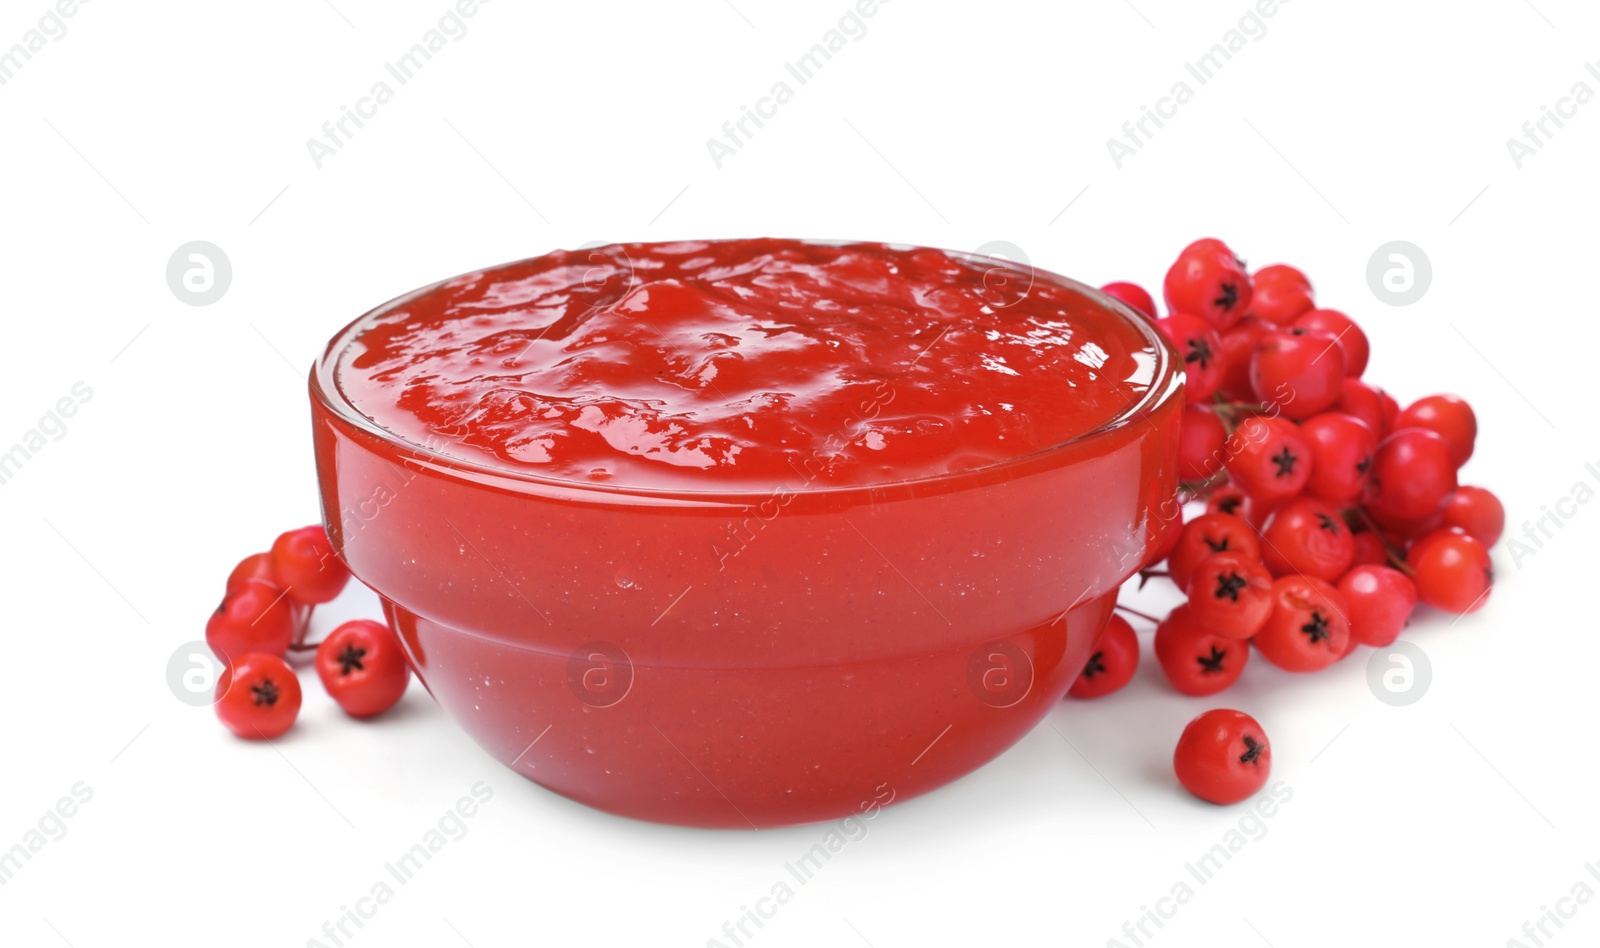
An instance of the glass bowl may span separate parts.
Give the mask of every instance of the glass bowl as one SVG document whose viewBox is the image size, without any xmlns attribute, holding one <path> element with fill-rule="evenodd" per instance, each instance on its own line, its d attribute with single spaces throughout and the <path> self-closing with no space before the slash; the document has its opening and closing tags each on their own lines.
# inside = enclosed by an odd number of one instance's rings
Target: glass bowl
<svg viewBox="0 0 1600 948">
<path fill-rule="evenodd" d="M 932 790 L 988 762 L 1033 728 L 1062 697 L 1090 655 L 1123 583 L 1170 528 L 1183 365 L 1147 321 L 1097 290 L 1035 269 L 1033 279 L 1056 281 L 1139 327 L 1159 355 L 1146 396 L 1107 424 L 1036 453 L 959 472 L 867 486 L 767 491 L 659 490 L 573 482 L 455 458 L 438 446 L 408 442 L 374 424 L 342 395 L 334 378 L 341 352 L 376 318 L 433 287 L 395 299 L 352 323 L 333 338 L 310 376 L 316 459 L 326 526 L 335 549 L 354 575 L 378 593 L 418 676 L 441 706 L 485 749 L 512 770 L 562 795 L 619 815 L 690 826 L 759 828 L 843 817 Z"/>
</svg>

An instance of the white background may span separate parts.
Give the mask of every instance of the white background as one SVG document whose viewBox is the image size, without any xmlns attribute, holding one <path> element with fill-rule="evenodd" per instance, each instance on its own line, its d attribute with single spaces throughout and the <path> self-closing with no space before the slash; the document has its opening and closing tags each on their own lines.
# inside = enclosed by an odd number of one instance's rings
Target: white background
<svg viewBox="0 0 1600 948">
<path fill-rule="evenodd" d="M 1470 396 L 1483 429 L 1464 479 L 1501 492 L 1515 536 L 1600 463 L 1593 412 L 1597 104 L 1586 105 L 1519 171 L 1504 143 L 1587 75 L 1600 13 L 1581 0 L 1289 3 L 1203 88 L 1183 71 L 1247 12 L 1246 1 L 892 2 L 719 171 L 705 145 L 847 11 L 845 0 L 555 4 L 494 0 L 319 171 L 304 144 L 440 19 L 448 0 L 113 3 L 95 0 L 0 88 L 1 448 L 13 444 L 79 380 L 94 390 L 66 430 L 0 488 L 6 652 L 0 666 L 0 850 L 18 841 L 78 781 L 94 796 L 0 891 L 0 926 L 9 945 L 303 945 L 358 898 L 478 780 L 493 786 L 494 800 L 348 943 L 360 945 L 705 945 L 825 834 L 822 824 L 753 834 L 658 827 L 597 814 L 514 777 L 466 739 L 415 686 L 391 717 L 365 727 L 345 720 L 310 678 L 300 724 L 275 748 L 233 740 L 206 710 L 175 701 L 164 677 L 169 654 L 200 636 L 228 568 L 283 529 L 317 519 L 304 375 L 324 340 L 357 313 L 404 290 L 466 269 L 595 240 L 770 235 L 873 238 L 966 249 L 1006 239 L 1040 265 L 1092 282 L 1128 277 L 1156 287 L 1171 256 L 1196 236 L 1220 235 L 1257 264 L 1286 259 L 1310 271 L 1322 301 L 1356 315 L 1375 343 L 1369 376 L 1405 400 L 1440 389 Z M 1393 709 L 1368 689 L 1365 651 L 1328 673 L 1294 678 L 1257 661 L 1221 700 L 1173 695 L 1150 657 L 1129 689 L 1097 703 L 1067 703 L 999 761 L 943 790 L 885 811 L 757 934 L 755 945 L 1105 944 L 1184 879 L 1196 892 L 1147 944 L 1301 947 L 1361 944 L 1503 945 L 1581 881 L 1600 852 L 1593 796 L 1596 505 L 1584 506 L 1533 556 L 1495 550 L 1499 585 L 1484 611 L 1460 621 L 1428 613 L 1406 633 L 1431 659 L 1432 685 L 1420 703 Z M 1191 800 L 1170 777 L 1170 747 L 1189 717 L 1220 702 L 1252 712 L 1273 737 L 1275 772 L 1294 796 L 1209 884 L 1183 871 L 1244 815 Z M 1432 258 L 1434 285 L 1415 306 L 1384 306 L 1366 285 L 1367 257 L 1391 239 L 1412 240 Z M 233 285 L 214 306 L 189 307 L 167 288 L 167 258 L 189 240 L 214 241 L 233 261 Z M 1104 142 L 1186 77 L 1195 98 L 1119 171 Z M 35 27 L 47 0 L 4 0 L 0 51 Z M 1600 907 L 1573 903 L 1554 944 L 1594 944 Z M 351 593 L 335 612 L 368 613 L 374 601 Z"/>
</svg>

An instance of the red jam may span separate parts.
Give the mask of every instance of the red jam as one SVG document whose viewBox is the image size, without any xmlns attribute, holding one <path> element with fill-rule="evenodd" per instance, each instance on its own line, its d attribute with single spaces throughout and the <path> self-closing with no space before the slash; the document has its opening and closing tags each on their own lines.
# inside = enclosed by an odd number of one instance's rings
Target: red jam
<svg viewBox="0 0 1600 948">
<path fill-rule="evenodd" d="M 439 704 L 500 762 L 552 790 L 615 814 L 700 826 L 759 827 L 841 817 L 930 790 L 982 765 L 1027 733 L 1058 703 L 1091 654 L 1121 585 L 1172 527 L 1158 506 L 1175 495 L 1182 366 L 1151 325 L 1081 286 L 1050 274 L 930 249 L 754 240 L 614 246 L 547 256 L 461 276 L 388 303 L 339 332 L 312 373 L 310 389 L 319 478 L 329 539 L 355 576 L 377 591 L 415 669 Z"/>
<path fill-rule="evenodd" d="M 830 487 L 912 480 L 1031 454 L 1105 425 L 1141 401 L 1153 381 L 1156 362 L 1152 339 L 1078 290 L 990 260 L 874 243 L 832 244 L 766 239 L 607 246 L 585 251 L 563 251 L 445 281 L 370 321 L 337 364 L 337 383 L 344 397 L 382 428 L 450 456 L 564 479 L 642 488 L 719 489 Z"/>
</svg>

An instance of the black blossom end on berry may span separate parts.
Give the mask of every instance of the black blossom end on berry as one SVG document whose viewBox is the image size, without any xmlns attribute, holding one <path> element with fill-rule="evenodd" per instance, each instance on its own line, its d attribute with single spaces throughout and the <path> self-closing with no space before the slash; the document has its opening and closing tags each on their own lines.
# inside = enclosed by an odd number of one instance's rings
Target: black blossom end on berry
<svg viewBox="0 0 1600 948">
<path fill-rule="evenodd" d="M 366 654 L 366 650 L 353 645 L 347 644 L 337 657 L 341 667 L 341 676 L 350 674 L 356 670 L 364 670 L 362 660 Z"/>
<path fill-rule="evenodd" d="M 1098 651 L 1092 654 L 1082 673 L 1083 678 L 1090 679 L 1098 674 L 1105 673 L 1107 669 L 1103 662 L 1103 651 Z"/>
<path fill-rule="evenodd" d="M 1334 533 L 1338 533 L 1339 529 L 1336 521 L 1331 517 L 1325 513 L 1317 513 L 1318 520 L 1320 529 Z"/>
<path fill-rule="evenodd" d="M 1220 285 L 1218 297 L 1212 303 L 1224 312 L 1230 312 L 1239 302 L 1239 288 L 1234 282 L 1225 282 Z"/>
<path fill-rule="evenodd" d="M 258 684 L 250 686 L 254 705 L 270 707 L 275 705 L 280 695 L 280 689 L 272 680 L 268 679 Z"/>
<path fill-rule="evenodd" d="M 1202 370 L 1206 369 L 1214 355 L 1205 339 L 1189 339 L 1186 343 L 1187 352 L 1184 360 L 1186 364 L 1198 363 Z"/>
<path fill-rule="evenodd" d="M 1231 572 L 1226 575 L 1217 574 L 1217 588 L 1214 595 L 1217 599 L 1226 598 L 1235 603 L 1239 601 L 1239 591 L 1247 585 L 1247 581 L 1236 572 Z"/>
<path fill-rule="evenodd" d="M 1240 763 L 1247 763 L 1259 767 L 1260 763 L 1259 758 L 1266 748 L 1265 744 L 1257 741 L 1249 735 L 1245 735 L 1242 740 L 1246 750 L 1239 758 Z"/>
<path fill-rule="evenodd" d="M 1197 656 L 1197 661 L 1201 666 L 1201 674 L 1221 674 L 1224 670 L 1224 661 L 1228 651 L 1219 648 L 1213 644 L 1210 648 L 1210 655 Z"/>
<path fill-rule="evenodd" d="M 1309 642 L 1314 645 L 1331 639 L 1331 633 L 1327 619 L 1318 612 L 1313 611 L 1309 621 L 1300 627 L 1300 631 L 1308 636 Z"/>
<path fill-rule="evenodd" d="M 1213 542 L 1210 538 L 1202 537 L 1203 542 L 1208 546 L 1213 553 L 1226 551 L 1230 548 L 1228 538 L 1224 537 L 1219 541 Z"/>
<path fill-rule="evenodd" d="M 1241 506 L 1243 497 L 1231 497 L 1218 502 L 1218 511 L 1224 513 L 1231 515 L 1235 515 Z"/>
<path fill-rule="evenodd" d="M 1269 458 L 1276 465 L 1275 477 L 1292 477 L 1298 457 L 1290 451 L 1285 445 L 1277 454 Z"/>
</svg>

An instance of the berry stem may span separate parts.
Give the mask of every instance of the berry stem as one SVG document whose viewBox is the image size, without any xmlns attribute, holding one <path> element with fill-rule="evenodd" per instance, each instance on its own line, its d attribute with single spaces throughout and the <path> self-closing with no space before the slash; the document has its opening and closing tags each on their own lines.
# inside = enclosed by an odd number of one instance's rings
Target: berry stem
<svg viewBox="0 0 1600 948">
<path fill-rule="evenodd" d="M 1187 493 L 1191 499 L 1203 499 L 1218 487 L 1228 482 L 1226 471 L 1218 471 L 1205 479 L 1197 481 L 1184 481 L 1180 483 L 1179 488 L 1180 495 Z"/>
<path fill-rule="evenodd" d="M 1115 605 L 1115 609 L 1137 617 L 1158 625 L 1162 621 L 1156 617 L 1124 605 L 1119 602 Z"/>
<path fill-rule="evenodd" d="M 1222 420 L 1227 431 L 1230 435 L 1244 416 L 1259 414 L 1266 410 L 1266 406 L 1262 403 L 1236 402 L 1226 402 L 1219 395 L 1210 405 L 1214 413 Z"/>
<path fill-rule="evenodd" d="M 304 607 L 304 612 L 298 618 L 293 638 L 287 649 L 291 652 L 314 652 L 321 643 L 308 641 L 312 615 L 315 609 L 315 605 L 308 605 Z"/>
<path fill-rule="evenodd" d="M 1139 578 L 1138 590 L 1142 590 L 1151 578 L 1160 577 L 1167 578 L 1171 578 L 1171 573 L 1167 571 L 1150 569 L 1139 570 L 1138 574 Z"/>
<path fill-rule="evenodd" d="M 1404 550 L 1390 541 L 1364 506 L 1359 506 L 1353 509 L 1365 527 L 1379 537 L 1384 546 L 1388 561 L 1392 567 L 1409 576 L 1414 576 L 1414 571 L 1405 561 Z"/>
</svg>

